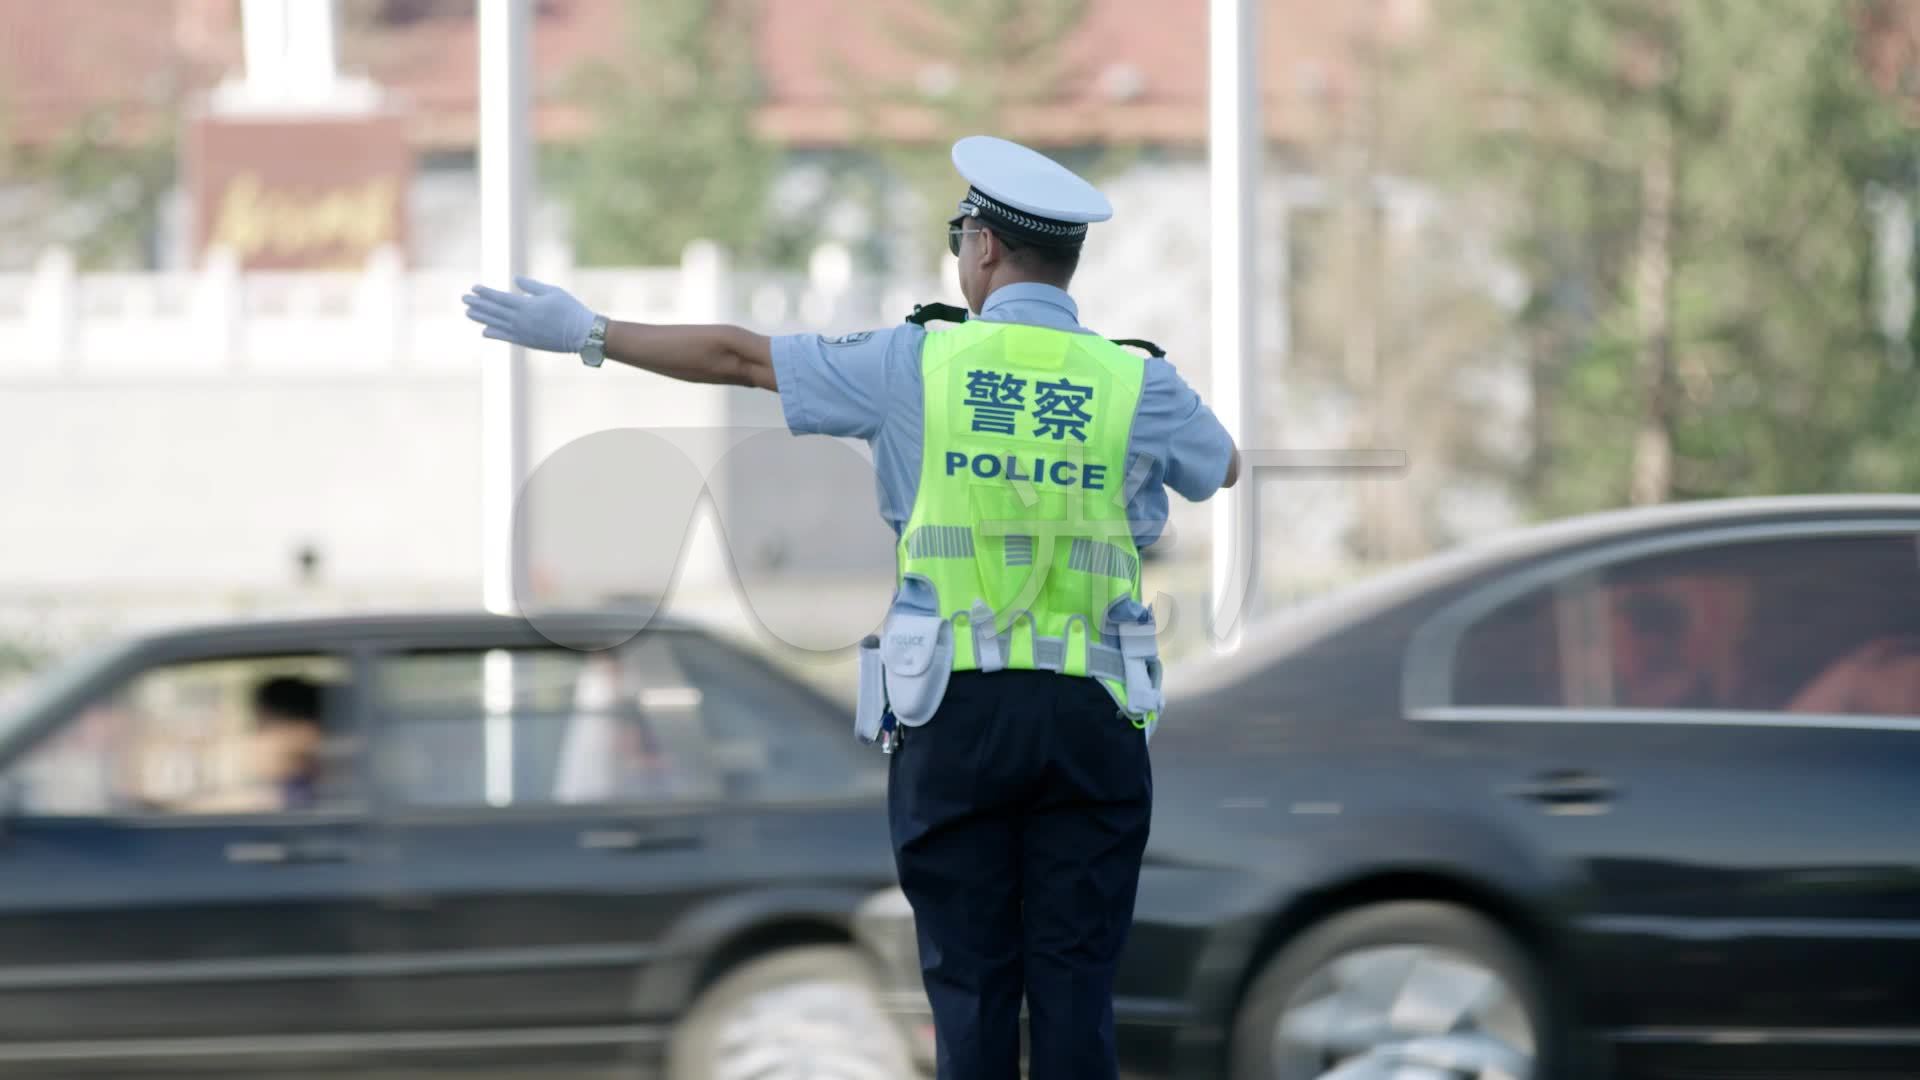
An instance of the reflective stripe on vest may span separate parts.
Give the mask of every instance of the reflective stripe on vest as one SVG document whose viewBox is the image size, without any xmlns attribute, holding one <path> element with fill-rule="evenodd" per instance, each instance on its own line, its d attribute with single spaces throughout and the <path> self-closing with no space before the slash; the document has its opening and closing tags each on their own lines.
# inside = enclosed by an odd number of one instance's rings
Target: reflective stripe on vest
<svg viewBox="0 0 1920 1080">
<path fill-rule="evenodd" d="M 1144 378 L 1144 359 L 1096 336 L 1031 326 L 974 321 L 927 335 L 923 349 L 924 449 L 917 497 L 897 547 L 900 580 L 915 576 L 931 586 L 941 615 L 954 624 L 954 670 L 1014 668 L 1046 669 L 1099 678 L 1124 709 L 1128 700 L 1127 656 L 1151 655 L 1151 625 L 1130 639 L 1108 620 L 1116 601 L 1141 602 L 1140 561 L 1127 514 L 1126 453 Z"/>
</svg>

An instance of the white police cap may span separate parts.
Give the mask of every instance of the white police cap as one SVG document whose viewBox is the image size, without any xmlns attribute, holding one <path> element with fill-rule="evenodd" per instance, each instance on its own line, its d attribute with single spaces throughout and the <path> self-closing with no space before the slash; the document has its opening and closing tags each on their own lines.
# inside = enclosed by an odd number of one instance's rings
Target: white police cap
<svg viewBox="0 0 1920 1080">
<path fill-rule="evenodd" d="M 990 136 L 969 136 L 953 144 L 952 162 L 971 188 L 959 205 L 960 217 L 975 217 L 1018 240 L 1051 246 L 1076 247 L 1085 237 L 1088 223 L 1111 219 L 1111 204 L 1095 187 L 1057 162 L 1025 146 Z"/>
</svg>

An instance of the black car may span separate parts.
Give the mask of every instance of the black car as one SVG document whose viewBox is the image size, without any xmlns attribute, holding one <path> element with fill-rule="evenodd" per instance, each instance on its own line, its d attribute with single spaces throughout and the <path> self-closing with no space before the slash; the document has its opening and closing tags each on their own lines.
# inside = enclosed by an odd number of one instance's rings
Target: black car
<svg viewBox="0 0 1920 1080">
<path fill-rule="evenodd" d="M 1115 998 L 1124 1073 L 1135 1076 L 1358 1080 L 1555 1080 L 1571 1076 L 1920 1077 L 1920 497 L 1785 498 L 1690 504 L 1602 515 L 1522 531 L 1403 569 L 1248 629 L 1241 652 L 1169 680 L 1173 704 L 1152 745 L 1157 801 L 1151 844 Z M 888 961 L 903 1020 L 924 1058 L 932 1040 L 916 968 L 910 913 L 896 890 L 873 899 L 863 928 Z"/>
<path fill-rule="evenodd" d="M 739 649 L 687 626 L 592 615 L 522 619 L 454 614 L 254 623 L 162 634 L 116 644 L 49 677 L 0 726 L 0 1075 L 121 1074 L 157 1067 L 261 1076 L 320 1067 L 538 1063 L 540 1076 L 573 1065 L 702 1080 L 758 1075 L 766 1060 L 814 1061 L 825 1075 L 888 1076 L 901 1050 L 872 998 L 870 967 L 852 943 L 850 919 L 859 901 L 893 880 L 883 809 L 884 760 L 854 742 L 847 711 Z"/>
</svg>

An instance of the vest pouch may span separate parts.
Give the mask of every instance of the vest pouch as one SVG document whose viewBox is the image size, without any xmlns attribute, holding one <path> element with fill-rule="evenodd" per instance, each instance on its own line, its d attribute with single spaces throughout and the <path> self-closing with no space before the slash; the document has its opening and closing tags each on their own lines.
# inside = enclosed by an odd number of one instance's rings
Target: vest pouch
<svg viewBox="0 0 1920 1080">
<path fill-rule="evenodd" d="M 953 660 L 952 624 L 938 615 L 896 610 L 888 615 L 883 631 L 880 651 L 885 674 L 884 685 L 889 707 L 900 724 L 917 727 L 931 718 L 941 703 L 950 677 Z"/>
<path fill-rule="evenodd" d="M 1119 641 L 1128 700 L 1127 711 L 1136 718 L 1160 711 L 1164 703 L 1162 691 L 1162 665 L 1157 653 L 1156 623 L 1151 609 L 1127 601 L 1126 621 L 1116 622 L 1114 629 Z"/>
<path fill-rule="evenodd" d="M 884 727 L 886 708 L 886 695 L 881 655 L 881 642 L 878 636 L 870 635 L 860 642 L 858 653 L 858 695 L 854 723 L 854 733 L 861 743 L 870 744 L 878 740 Z"/>
<path fill-rule="evenodd" d="M 1137 717 L 1160 711 L 1164 704 L 1162 690 L 1162 665 L 1149 642 L 1144 648 L 1143 654 L 1137 655 L 1123 646 L 1123 651 L 1129 712 Z"/>
</svg>

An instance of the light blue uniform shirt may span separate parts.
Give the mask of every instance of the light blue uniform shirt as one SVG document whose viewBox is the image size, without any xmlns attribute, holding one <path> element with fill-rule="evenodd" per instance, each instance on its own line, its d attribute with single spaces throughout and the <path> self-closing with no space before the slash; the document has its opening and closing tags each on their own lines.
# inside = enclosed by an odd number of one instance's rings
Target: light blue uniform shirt
<svg viewBox="0 0 1920 1080">
<path fill-rule="evenodd" d="M 785 335 L 772 338 L 772 357 L 785 421 L 792 433 L 864 438 L 873 450 L 880 514 L 898 536 L 911 514 L 919 483 L 923 444 L 923 398 L 921 354 L 927 330 L 910 322 L 892 328 L 831 338 L 814 335 Z M 1137 547 L 1146 548 L 1162 535 L 1168 511 L 1167 487 L 1194 501 L 1204 500 L 1221 488 L 1232 454 L 1232 441 L 1216 417 L 1165 359 L 1147 358 L 1141 395 L 1129 441 L 1127 477 L 1138 485 L 1128 506 Z M 1074 300 L 1062 289 L 1038 283 L 1020 283 L 1001 287 L 989 296 L 978 318 L 1084 333 Z"/>
</svg>

